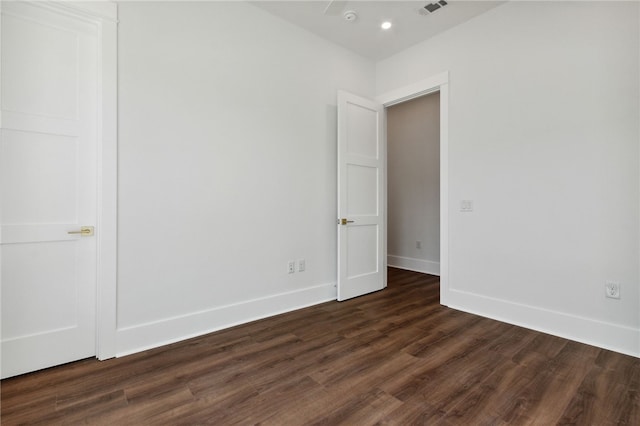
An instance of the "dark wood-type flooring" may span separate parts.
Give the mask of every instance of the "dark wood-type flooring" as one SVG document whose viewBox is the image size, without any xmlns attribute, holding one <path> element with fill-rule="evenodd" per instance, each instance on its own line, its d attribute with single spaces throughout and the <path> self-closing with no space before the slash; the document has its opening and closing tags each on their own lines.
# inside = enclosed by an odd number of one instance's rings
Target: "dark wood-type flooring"
<svg viewBox="0 0 640 426">
<path fill-rule="evenodd" d="M 639 359 L 446 308 L 439 305 L 438 277 L 390 269 L 388 289 L 345 302 L 331 302 L 251 323 L 138 354 L 102 362 L 90 359 L 5 380 L 1 384 L 1 419 L 3 426 L 24 423 L 133 425 L 164 424 L 266 424 L 270 425 L 337 424 L 361 425 L 380 424 L 511 425 L 529 424 L 640 425 L 640 363 Z"/>
</svg>

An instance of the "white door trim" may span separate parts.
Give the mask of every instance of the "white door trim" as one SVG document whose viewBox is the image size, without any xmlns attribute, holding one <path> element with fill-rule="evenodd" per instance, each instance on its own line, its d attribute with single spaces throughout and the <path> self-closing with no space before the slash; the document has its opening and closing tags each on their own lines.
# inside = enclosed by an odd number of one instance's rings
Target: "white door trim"
<svg viewBox="0 0 640 426">
<path fill-rule="evenodd" d="M 76 2 L 66 2 L 50 1 L 48 2 L 29 2 L 33 5 L 44 8 L 94 24 L 98 30 L 98 73 L 97 162 L 97 216 L 96 231 L 97 245 L 96 338 L 96 357 L 101 360 L 115 357 L 116 351 L 117 301 L 116 297 L 117 261 L 117 4 L 110 1 Z"/>
<path fill-rule="evenodd" d="M 383 134 L 383 144 L 386 150 L 387 143 L 386 136 L 386 108 L 396 104 L 416 98 L 436 91 L 440 91 L 440 303 L 448 306 L 449 292 L 449 191 L 448 124 L 449 98 L 449 76 L 447 71 L 416 83 L 396 89 L 379 96 L 375 99 L 385 107 L 384 119 L 385 123 L 385 130 Z"/>
<path fill-rule="evenodd" d="M 101 360 L 116 357 L 117 303 L 116 293 L 117 287 L 117 90 L 117 4 L 108 2 L 114 6 L 109 9 L 111 13 L 110 19 L 100 18 L 100 47 L 101 77 L 100 88 L 101 112 L 98 143 L 98 199 L 97 218 L 101 231 L 98 236 L 97 289 L 97 338 L 96 357 Z M 83 5 L 89 5 L 95 2 L 84 2 Z"/>
</svg>

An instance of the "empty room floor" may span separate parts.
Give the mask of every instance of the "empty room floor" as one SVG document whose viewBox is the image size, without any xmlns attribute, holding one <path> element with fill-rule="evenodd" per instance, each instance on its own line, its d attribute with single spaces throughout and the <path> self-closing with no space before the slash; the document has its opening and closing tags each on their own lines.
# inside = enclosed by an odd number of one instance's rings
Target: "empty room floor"
<svg viewBox="0 0 640 426">
<path fill-rule="evenodd" d="M 313 423 L 363 425 L 377 424 L 510 425 L 531 424 L 640 425 L 640 359 L 450 309 L 439 305 L 439 277 L 389 268 L 388 289 L 344 302 L 329 302 L 129 356 L 101 362 L 89 359 L 5 380 L 0 384 L 2 425 L 29 423 L 56 424 L 248 424 L 299 425 Z"/>
</svg>

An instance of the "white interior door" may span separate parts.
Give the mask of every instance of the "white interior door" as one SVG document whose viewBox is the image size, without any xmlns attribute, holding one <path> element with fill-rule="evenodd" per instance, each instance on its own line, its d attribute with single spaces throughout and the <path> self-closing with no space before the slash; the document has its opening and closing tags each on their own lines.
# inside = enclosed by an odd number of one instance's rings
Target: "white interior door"
<svg viewBox="0 0 640 426">
<path fill-rule="evenodd" d="M 1 100 L 0 187 L 2 202 L 0 216 L 2 353 L 1 372 L 3 378 L 96 355 L 96 236 L 76 233 L 83 227 L 96 225 L 98 60 L 97 29 L 95 25 L 56 12 L 48 7 L 24 2 L 2 2 L 1 31 Z"/>
<path fill-rule="evenodd" d="M 382 289 L 386 286 L 386 256 L 385 181 L 386 153 L 383 141 L 383 106 L 372 101 L 340 90 L 338 94 L 338 272 L 337 297 L 340 301 Z"/>
</svg>

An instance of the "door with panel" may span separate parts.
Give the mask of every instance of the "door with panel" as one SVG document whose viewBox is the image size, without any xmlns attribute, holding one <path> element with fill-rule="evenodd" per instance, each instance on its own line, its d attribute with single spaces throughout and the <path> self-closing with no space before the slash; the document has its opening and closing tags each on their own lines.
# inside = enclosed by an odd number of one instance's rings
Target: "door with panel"
<svg viewBox="0 0 640 426">
<path fill-rule="evenodd" d="M 95 25 L 38 3 L 1 2 L 1 93 L 0 192 L 2 199 L 0 215 L 2 354 L 1 373 L 3 378 L 92 356 L 96 354 L 96 241 L 93 228 L 96 222 L 98 106 L 98 29 Z"/>
<path fill-rule="evenodd" d="M 338 270 L 337 298 L 341 301 L 382 289 L 386 286 L 386 257 L 385 180 L 386 154 L 383 135 L 383 107 L 374 101 L 341 91 L 338 94 Z"/>
</svg>

